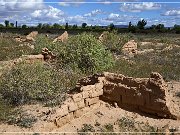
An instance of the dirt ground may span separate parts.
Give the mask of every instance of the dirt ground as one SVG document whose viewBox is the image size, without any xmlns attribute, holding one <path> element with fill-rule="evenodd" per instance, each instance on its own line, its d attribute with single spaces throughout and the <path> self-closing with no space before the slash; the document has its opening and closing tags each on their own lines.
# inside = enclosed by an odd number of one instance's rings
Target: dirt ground
<svg viewBox="0 0 180 135">
<path fill-rule="evenodd" d="M 39 105 L 27 105 L 23 107 L 23 110 L 34 115 L 39 118 L 37 122 L 34 124 L 32 128 L 21 128 L 17 126 L 13 125 L 3 124 L 0 125 L 0 130 L 1 134 L 14 134 L 25 133 L 29 133 L 34 134 L 32 133 L 47 134 L 48 132 L 55 133 L 63 133 L 65 132 L 69 134 L 77 134 L 77 130 L 78 131 L 82 128 L 83 124 L 89 124 L 93 126 L 95 131 L 98 132 L 102 132 L 102 127 L 105 125 L 113 125 L 113 130 L 112 128 L 109 132 L 113 131 L 114 132 L 122 132 L 118 124 L 118 120 L 124 118 L 126 118 L 134 121 L 135 125 L 137 125 L 143 123 L 143 125 L 153 126 L 156 130 L 156 128 L 161 129 L 161 128 L 166 129 L 162 132 L 170 131 L 167 129 L 173 128 L 176 130 L 175 131 L 180 133 L 180 120 L 164 119 L 159 118 L 155 118 L 152 116 L 141 114 L 135 112 L 131 112 L 111 105 L 102 101 L 98 104 L 89 112 L 80 117 L 81 118 L 74 119 L 69 123 L 59 128 L 55 126 L 52 122 L 49 122 L 51 117 L 46 115 L 49 110 L 53 111 L 52 110 L 56 108 L 53 108 L 43 107 Z M 171 94 L 173 94 L 174 98 L 174 102 L 180 107 L 180 97 L 176 96 L 179 91 L 180 93 L 180 83 L 178 82 L 169 82 L 169 87 Z"/>
</svg>

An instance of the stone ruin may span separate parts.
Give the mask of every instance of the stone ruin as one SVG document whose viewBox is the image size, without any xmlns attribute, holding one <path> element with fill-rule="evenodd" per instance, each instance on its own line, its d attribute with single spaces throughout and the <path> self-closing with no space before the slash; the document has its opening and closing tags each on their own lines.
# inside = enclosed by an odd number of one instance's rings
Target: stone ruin
<svg viewBox="0 0 180 135">
<path fill-rule="evenodd" d="M 12 60 L 12 62 L 9 62 L 13 65 L 15 65 L 19 63 L 23 62 L 31 64 L 37 62 L 43 62 L 48 60 L 52 60 L 56 58 L 56 55 L 55 55 L 50 51 L 46 48 L 42 48 L 42 50 L 41 54 L 35 55 L 23 55 L 19 58 Z"/>
<path fill-rule="evenodd" d="M 180 118 L 180 113 L 178 109 L 171 103 L 171 97 L 168 93 L 167 83 L 165 82 L 160 74 L 155 72 L 151 73 L 150 78 L 137 78 L 127 77 L 121 74 L 117 74 L 111 73 L 106 72 L 101 75 L 95 75 L 79 80 L 75 89 L 71 91 L 68 95 L 69 98 L 56 110 L 56 112 L 52 118 L 56 126 L 60 127 L 68 123 L 74 118 L 80 117 L 85 113 L 89 111 L 93 108 L 99 106 L 100 100 L 106 101 L 112 103 L 116 103 L 119 107 L 134 111 L 141 112 L 145 114 L 148 114 L 163 118 L 178 119 Z"/>
<path fill-rule="evenodd" d="M 106 38 L 107 40 L 107 34 L 109 34 L 109 32 L 108 31 L 104 31 L 99 37 L 100 38 L 98 38 L 100 42 L 103 42 Z"/>
<path fill-rule="evenodd" d="M 19 58 L 18 58 L 14 60 L 13 60 L 12 64 L 16 64 L 15 65 L 22 62 L 29 63 L 30 64 L 36 62 L 43 62 L 44 60 L 44 56 L 41 54 L 37 54 L 39 55 L 24 55 Z"/>
<path fill-rule="evenodd" d="M 68 39 L 68 34 L 66 30 L 64 33 L 53 40 L 53 43 L 60 41 L 61 42 L 66 42 Z"/>
<path fill-rule="evenodd" d="M 125 44 L 122 48 L 122 53 L 126 55 L 130 55 L 135 56 L 133 55 L 137 54 L 137 43 L 133 40 L 131 40 Z"/>
<path fill-rule="evenodd" d="M 56 58 L 56 55 L 52 53 L 52 52 L 47 49 L 49 48 L 42 48 L 42 52 L 40 53 L 44 56 L 44 60 L 52 60 Z"/>
<path fill-rule="evenodd" d="M 35 38 L 36 38 L 38 34 L 38 31 L 32 31 L 31 33 L 26 36 L 26 41 L 35 41 L 34 37 Z"/>
<path fill-rule="evenodd" d="M 20 43 L 25 42 L 34 42 L 36 37 L 37 37 L 38 33 L 38 31 L 33 31 L 29 33 L 25 38 L 18 36 L 14 38 L 16 42 L 22 42 Z"/>
</svg>

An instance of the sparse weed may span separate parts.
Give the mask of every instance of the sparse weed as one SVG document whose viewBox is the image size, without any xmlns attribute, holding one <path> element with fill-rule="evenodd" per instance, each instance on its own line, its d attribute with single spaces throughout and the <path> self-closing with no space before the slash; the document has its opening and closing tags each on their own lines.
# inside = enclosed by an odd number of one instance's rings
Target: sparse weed
<svg viewBox="0 0 180 135">
<path fill-rule="evenodd" d="M 17 58 L 23 55 L 29 54 L 33 51 L 32 50 L 30 47 L 24 46 L 19 46 L 19 43 L 15 42 L 12 38 L 6 38 L 0 37 L 0 61 L 5 61 Z"/>
<path fill-rule="evenodd" d="M 109 123 L 109 124 L 104 125 L 105 131 L 108 132 L 114 132 L 113 125 Z"/>
<path fill-rule="evenodd" d="M 9 116 L 12 109 L 13 108 L 9 105 L 3 100 L 1 94 L 0 96 L 0 122 L 6 121 L 7 117 Z"/>
<path fill-rule="evenodd" d="M 127 60 L 120 59 L 116 60 L 115 65 L 115 66 L 108 71 L 112 72 L 119 73 L 129 76 L 136 77 L 149 77 L 150 73 L 153 72 L 158 72 L 163 76 L 166 81 L 175 80 L 179 81 L 180 79 L 180 67 L 179 69 L 180 61 L 180 49 L 178 48 L 174 48 L 174 49 L 162 52 L 154 52 L 148 53 L 144 55 L 137 55 L 128 62 Z"/>
<path fill-rule="evenodd" d="M 122 118 L 118 120 L 119 127 L 121 132 L 132 132 L 137 130 L 135 127 L 135 121 L 129 119 L 125 117 L 122 117 Z"/>
<path fill-rule="evenodd" d="M 31 115 L 21 111 L 20 109 L 16 110 L 14 110 L 14 111 L 10 113 L 12 114 L 7 117 L 7 123 L 10 124 L 16 125 L 24 128 L 31 128 L 33 125 L 37 120 L 38 119 L 34 117 L 36 116 Z"/>
<path fill-rule="evenodd" d="M 83 135 L 87 134 L 89 132 L 95 132 L 95 131 L 94 127 L 90 124 L 83 124 L 83 126 L 79 131 L 78 129 L 78 134 Z"/>
</svg>

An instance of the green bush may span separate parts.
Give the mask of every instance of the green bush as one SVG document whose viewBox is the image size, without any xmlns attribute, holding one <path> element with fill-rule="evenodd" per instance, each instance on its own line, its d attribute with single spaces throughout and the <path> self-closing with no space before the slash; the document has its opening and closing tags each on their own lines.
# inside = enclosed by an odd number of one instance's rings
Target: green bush
<svg viewBox="0 0 180 135">
<path fill-rule="evenodd" d="M 37 118 L 31 114 L 26 114 L 28 113 L 21 111 L 23 110 L 17 109 L 15 109 L 15 110 L 11 112 L 11 113 L 7 118 L 7 120 L 6 120 L 8 124 L 15 125 L 25 128 L 31 128 L 33 125 L 34 124 L 37 122 Z"/>
<path fill-rule="evenodd" d="M 121 50 L 124 44 L 128 42 L 132 37 L 132 35 L 128 34 L 123 34 L 117 35 L 119 34 L 115 31 L 111 32 L 104 32 L 104 37 L 102 41 L 103 45 L 108 49 L 113 52 L 119 54 L 121 53 Z"/>
<path fill-rule="evenodd" d="M 45 47 L 51 50 L 53 49 L 53 45 L 52 40 L 48 38 L 44 35 L 38 35 L 35 40 L 35 47 L 33 51 L 33 54 L 40 54 L 42 50 L 42 48 L 46 48 Z"/>
<path fill-rule="evenodd" d="M 0 123 L 2 121 L 6 121 L 8 115 L 9 117 L 10 113 L 10 112 L 12 109 L 2 98 L 0 95 Z"/>
<path fill-rule="evenodd" d="M 0 37 L 0 61 L 3 61 L 13 59 L 18 58 L 23 55 L 28 54 L 29 54 L 33 51 L 32 50 L 30 47 L 24 46 L 19 46 L 19 43 L 15 42 L 14 40 L 10 38 L 6 38 Z"/>
<path fill-rule="evenodd" d="M 133 58 L 131 58 L 129 62 L 126 60 L 120 59 L 116 60 L 114 66 L 109 70 L 108 71 L 122 74 L 133 77 L 149 77 L 150 73 L 153 72 L 158 72 L 163 76 L 166 81 L 175 80 L 179 81 L 180 79 L 180 67 L 179 69 L 180 61 L 180 49 L 178 48 L 174 48 L 174 49 L 161 52 L 153 52 L 141 55 L 137 55 Z"/>
<path fill-rule="evenodd" d="M 78 134 L 83 135 L 88 133 L 85 132 L 95 132 L 95 131 L 94 127 L 90 124 L 83 124 L 83 126 L 79 131 L 78 129 Z"/>
<path fill-rule="evenodd" d="M 114 132 L 113 126 L 110 122 L 109 124 L 105 124 L 104 126 L 105 130 L 105 132 Z"/>
<path fill-rule="evenodd" d="M 3 99 L 13 105 L 16 105 L 28 103 L 32 101 L 38 101 L 46 104 L 47 105 L 55 105 L 59 103 L 65 99 L 65 95 L 64 93 L 74 87 L 78 78 L 79 78 L 79 74 L 71 73 L 71 71 L 66 72 L 62 70 L 57 70 L 48 65 L 43 65 L 42 63 L 38 63 L 32 64 L 30 65 L 21 63 L 13 68 L 2 75 L 2 79 L 0 81 L 0 94 L 2 94 Z"/>
<path fill-rule="evenodd" d="M 58 59 L 58 60 L 61 65 L 68 66 L 74 69 L 76 69 L 77 68 L 86 73 L 93 73 L 103 71 L 113 66 L 113 62 L 114 64 L 112 54 L 108 51 L 106 51 L 103 45 L 91 34 L 83 33 L 83 34 L 70 37 L 66 45 L 64 45 L 61 43 L 59 44 L 58 42 L 55 46 L 55 51 L 57 51 Z"/>
</svg>

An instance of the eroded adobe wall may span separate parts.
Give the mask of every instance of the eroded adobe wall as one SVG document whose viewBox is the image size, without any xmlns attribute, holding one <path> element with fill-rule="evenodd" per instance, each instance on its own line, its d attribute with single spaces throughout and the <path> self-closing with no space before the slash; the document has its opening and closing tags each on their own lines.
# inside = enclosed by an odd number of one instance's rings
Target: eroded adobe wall
<svg viewBox="0 0 180 135">
<path fill-rule="evenodd" d="M 99 96 L 103 95 L 103 83 L 100 77 L 95 79 L 95 83 L 93 79 L 91 79 L 87 86 L 86 82 L 82 83 L 82 82 L 78 84 L 76 88 L 71 93 L 70 91 L 69 97 L 61 106 L 57 111 L 56 109 L 56 117 L 54 121 L 56 126 L 60 127 L 69 122 L 73 119 L 81 116 L 85 113 L 89 111 L 95 107 L 98 107 L 99 103 L 100 103 Z"/>
<path fill-rule="evenodd" d="M 117 103 L 120 107 L 124 107 L 129 109 L 133 109 L 137 110 L 158 116 L 166 118 L 172 118 L 176 119 L 176 118 L 175 114 L 172 114 L 173 110 L 172 109 L 174 108 L 170 108 L 169 104 L 171 99 L 168 94 L 168 89 L 167 84 L 159 73 L 152 73 L 150 77 L 151 78 L 137 78 L 127 77 L 123 75 L 121 75 L 110 73 L 105 73 L 104 76 L 105 76 L 104 87 L 104 92 L 103 96 L 105 100 L 113 102 L 117 102 Z"/>
<path fill-rule="evenodd" d="M 108 72 L 101 75 L 95 75 L 84 78 L 79 81 L 75 89 L 69 93 L 69 98 L 62 104 L 60 108 L 56 110 L 56 115 L 54 119 L 55 124 L 60 127 L 69 122 L 74 118 L 77 118 L 81 116 L 85 113 L 89 111 L 95 106 L 96 106 L 100 103 L 100 99 L 110 102 L 116 102 L 119 107 L 125 107 L 129 109 L 133 109 L 147 113 L 166 118 L 170 118 L 177 119 L 178 114 L 178 110 L 174 110 L 170 103 L 171 99 L 168 94 L 168 90 L 166 82 L 163 80 L 162 76 L 158 73 L 152 73 L 150 78 L 137 78 L 127 77 L 123 75 L 119 74 L 109 73 Z"/>
</svg>

